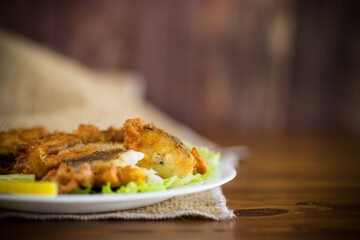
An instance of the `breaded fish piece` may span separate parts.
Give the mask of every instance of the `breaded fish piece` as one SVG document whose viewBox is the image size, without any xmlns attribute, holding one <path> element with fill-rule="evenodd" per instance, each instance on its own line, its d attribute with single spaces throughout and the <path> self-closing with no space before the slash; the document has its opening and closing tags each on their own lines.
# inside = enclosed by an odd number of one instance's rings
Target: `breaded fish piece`
<svg viewBox="0 0 360 240">
<path fill-rule="evenodd" d="M 125 180 L 116 181 L 113 168 L 109 168 L 109 161 L 104 165 L 105 161 L 118 159 L 118 155 L 133 152 L 128 150 L 134 150 L 140 152 L 141 158 L 135 156 L 138 160 L 145 156 L 131 169 L 139 167 L 149 169 L 154 169 L 160 177 L 167 178 L 175 175 L 181 178 L 194 172 L 203 173 L 207 172 L 208 162 L 193 148 L 191 152 L 180 140 L 161 129 L 156 127 L 152 124 L 146 124 L 140 119 L 128 119 L 125 123 L 123 128 L 115 128 L 111 127 L 106 130 L 101 130 L 94 126 L 90 125 L 81 125 L 72 134 L 56 131 L 52 134 L 48 134 L 45 128 L 36 128 L 29 130 L 18 129 L 5 133 L 0 133 L 0 152 L 5 156 L 13 158 L 12 165 L 5 165 L 6 169 L 0 166 L 0 170 L 5 169 L 5 173 L 26 173 L 35 174 L 37 179 L 41 179 L 50 171 L 59 168 L 59 166 L 66 166 L 67 168 L 62 167 L 60 173 L 55 175 L 63 179 L 69 179 L 69 166 L 73 171 L 77 172 L 83 163 L 88 163 L 93 167 L 92 171 L 100 171 L 102 178 L 95 177 L 97 183 L 107 179 L 115 186 L 125 182 L 129 179 L 138 179 L 141 174 L 133 175 L 137 170 L 121 172 L 118 168 L 117 171 L 119 179 L 125 178 Z M 85 166 L 82 172 L 89 173 Z M 97 161 L 101 161 L 99 167 L 96 167 Z M 118 160 L 116 164 L 120 164 Z"/>
<path fill-rule="evenodd" d="M 196 159 L 190 151 L 180 140 L 161 129 L 156 127 L 152 124 L 146 124 L 140 119 L 128 119 L 124 125 L 124 146 L 127 148 L 144 153 L 144 158 L 136 165 L 149 169 L 153 169 L 158 172 L 158 175 L 164 178 L 167 178 L 175 175 L 181 178 L 194 172 L 196 167 Z"/>
<path fill-rule="evenodd" d="M 8 173 L 15 163 L 15 158 L 17 157 L 19 149 L 20 149 L 31 142 L 43 137 L 47 135 L 48 133 L 47 129 L 40 127 L 35 127 L 33 128 L 19 128 L 11 130 L 7 132 L 1 132 L 0 135 L 0 173 Z"/>
<path fill-rule="evenodd" d="M 20 173 L 35 174 L 37 179 L 43 177 L 51 168 L 48 167 L 46 163 L 48 158 L 56 155 L 60 152 L 70 147 L 81 143 L 80 137 L 71 134 L 61 133 L 54 133 L 56 134 L 49 135 L 43 138 L 29 144 L 20 151 L 15 164 L 12 170 L 11 169 L 12 173 Z M 58 163 L 57 166 L 52 167 L 58 167 Z"/>
<path fill-rule="evenodd" d="M 74 167 L 76 167 L 83 162 L 87 162 L 92 163 L 98 160 L 109 160 L 113 157 L 117 156 L 118 154 L 127 151 L 123 148 L 123 144 L 109 143 L 90 143 L 88 144 L 78 144 L 72 147 L 70 147 L 59 152 L 55 155 L 51 155 L 47 157 L 44 163 L 47 169 L 52 169 L 58 167 L 62 163 Z"/>
<path fill-rule="evenodd" d="M 119 143 L 123 141 L 123 132 L 122 128 L 118 129 L 111 127 L 109 129 L 102 131 L 96 127 L 91 125 L 80 125 L 78 129 L 72 134 L 57 131 L 42 138 L 37 139 L 21 147 L 16 158 L 16 163 L 11 168 L 9 172 L 14 173 L 30 173 L 35 174 L 37 179 L 41 178 L 50 170 L 58 167 L 60 163 L 67 159 L 81 157 L 92 154 L 98 151 L 102 151 L 116 148 L 120 148 Z"/>
<path fill-rule="evenodd" d="M 0 156 L 16 156 L 18 146 L 21 145 L 27 144 L 32 141 L 43 137 L 47 135 L 48 133 L 47 129 L 42 127 L 36 127 L 32 128 L 19 128 L 13 129 L 7 132 L 0 132 Z"/>
</svg>

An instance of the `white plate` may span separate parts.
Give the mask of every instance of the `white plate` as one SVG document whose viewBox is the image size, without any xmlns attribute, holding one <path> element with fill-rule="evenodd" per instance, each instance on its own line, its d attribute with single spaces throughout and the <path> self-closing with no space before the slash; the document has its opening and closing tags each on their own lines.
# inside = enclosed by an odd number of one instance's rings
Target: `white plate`
<svg viewBox="0 0 360 240">
<path fill-rule="evenodd" d="M 30 195 L 16 195 L 0 194 L 0 208 L 22 211 L 50 213 L 88 213 L 103 212 L 119 210 L 131 209 L 145 206 L 160 202 L 175 196 L 189 194 L 203 191 L 211 189 L 231 181 L 236 175 L 236 171 L 229 163 L 221 162 L 218 175 L 211 177 L 207 180 L 202 185 L 181 187 L 162 191 L 137 193 L 133 194 L 121 194 L 75 195 L 65 195 L 53 197 L 49 197 Z"/>
</svg>

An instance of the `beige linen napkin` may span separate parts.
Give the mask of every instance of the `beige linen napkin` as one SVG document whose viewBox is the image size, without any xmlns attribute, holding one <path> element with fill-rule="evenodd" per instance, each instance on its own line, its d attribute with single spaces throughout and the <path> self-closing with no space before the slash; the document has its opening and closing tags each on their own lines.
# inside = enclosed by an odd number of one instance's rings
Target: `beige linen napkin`
<svg viewBox="0 0 360 240">
<path fill-rule="evenodd" d="M 215 188 L 215 189 L 207 191 L 175 197 L 165 201 L 148 206 L 135 209 L 102 213 L 78 214 L 50 214 L 36 213 L 20 212 L 4 210 L 0 210 L 0 219 L 5 218 L 22 218 L 32 220 L 93 220 L 116 219 L 141 219 L 154 220 L 192 217 L 209 219 L 218 221 L 231 219 L 234 215 L 226 206 L 226 201 L 221 191 L 221 188 Z"/>
<path fill-rule="evenodd" d="M 0 30 L 0 132 L 16 127 L 44 126 L 51 130 L 73 131 L 80 123 L 93 124 L 103 129 L 111 126 L 120 127 L 127 118 L 139 117 L 148 122 L 152 122 L 176 136 L 199 145 L 216 146 L 212 142 L 200 136 L 190 129 L 165 115 L 145 100 L 144 95 L 145 87 L 139 76 L 135 74 L 125 73 L 102 73 L 93 71 L 72 60 L 66 58 L 35 44 Z M 183 196 L 175 197 L 160 203 L 138 209 L 97 214 L 45 214 L 18 212 L 4 210 L 0 211 L 0 218 L 17 217 L 29 219 L 64 219 L 83 220 L 106 219 L 154 219 L 175 218 L 188 216 L 201 217 L 216 220 L 225 220 L 233 217 L 232 212 L 227 209 L 225 199 L 220 188 L 207 191 Z"/>
</svg>

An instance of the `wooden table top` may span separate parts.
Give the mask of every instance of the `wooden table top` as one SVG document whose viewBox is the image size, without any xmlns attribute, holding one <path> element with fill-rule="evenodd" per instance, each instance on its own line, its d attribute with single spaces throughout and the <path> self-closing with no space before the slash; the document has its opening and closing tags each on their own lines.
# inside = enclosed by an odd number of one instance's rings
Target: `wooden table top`
<svg viewBox="0 0 360 240">
<path fill-rule="evenodd" d="M 251 151 L 250 157 L 239 165 L 237 178 L 224 186 L 223 190 L 228 202 L 228 207 L 234 210 L 237 217 L 229 221 L 217 222 L 198 219 L 185 219 L 154 221 L 126 221 L 120 220 L 81 222 L 73 221 L 64 222 L 54 221 L 43 222 L 39 221 L 11 220 L 0 220 L 1 239 L 96 239 L 100 238 L 115 239 L 219 239 L 330 239 L 353 239 L 360 234 L 360 142 L 358 138 L 334 136 L 330 137 L 309 135 L 303 136 L 266 137 L 262 136 L 243 138 L 238 137 L 230 138 L 217 136 L 218 142 L 224 145 L 248 145 Z"/>
</svg>

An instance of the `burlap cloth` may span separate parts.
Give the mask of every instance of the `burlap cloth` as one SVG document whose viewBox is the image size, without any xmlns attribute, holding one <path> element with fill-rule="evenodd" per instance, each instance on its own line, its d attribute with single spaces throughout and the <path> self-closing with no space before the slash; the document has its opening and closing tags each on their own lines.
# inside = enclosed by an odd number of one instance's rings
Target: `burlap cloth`
<svg viewBox="0 0 360 240">
<path fill-rule="evenodd" d="M 127 118 L 139 117 L 148 122 L 153 122 L 157 125 L 182 139 L 187 140 L 199 145 L 215 146 L 212 142 L 200 136 L 185 126 L 171 119 L 146 101 L 144 97 L 145 86 L 140 77 L 132 73 L 113 73 L 95 72 L 70 59 L 55 53 L 36 44 L 0 30 L 0 130 L 7 130 L 18 126 L 29 127 L 42 125 L 51 130 L 57 129 L 67 131 L 71 131 L 77 127 L 79 123 L 93 124 L 103 128 L 111 126 L 120 127 Z M 197 217 L 216 220 L 225 220 L 233 217 L 233 213 L 226 206 L 226 202 L 220 188 L 193 194 L 175 197 L 160 203 L 145 207 L 130 210 L 91 214 L 46 214 L 19 212 L 4 210 L 0 210 L 0 218 L 9 218 L 13 217 L 37 220 L 86 220 L 109 219 L 166 219 L 186 217 Z"/>
</svg>

